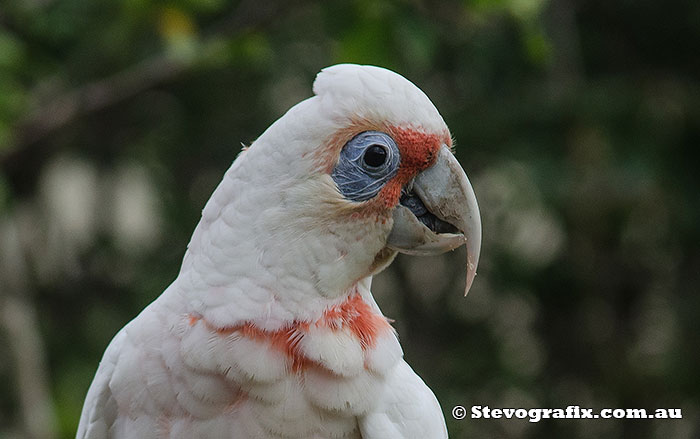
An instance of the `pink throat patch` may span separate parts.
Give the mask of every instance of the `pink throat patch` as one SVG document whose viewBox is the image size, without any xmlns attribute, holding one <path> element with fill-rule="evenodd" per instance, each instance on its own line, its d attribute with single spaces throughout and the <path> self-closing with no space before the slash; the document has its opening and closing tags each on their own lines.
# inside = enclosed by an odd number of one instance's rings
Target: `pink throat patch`
<svg viewBox="0 0 700 439">
<path fill-rule="evenodd" d="M 343 302 L 326 309 L 321 318 L 313 322 L 305 321 L 294 321 L 280 329 L 272 331 L 264 330 L 249 322 L 229 327 L 216 327 L 207 321 L 202 316 L 188 315 L 188 324 L 193 327 L 197 322 L 202 321 L 209 330 L 223 336 L 238 333 L 244 337 L 265 343 L 270 347 L 284 353 L 288 360 L 291 370 L 298 372 L 310 367 L 326 368 L 321 364 L 308 358 L 300 347 L 300 342 L 309 332 L 311 328 L 326 328 L 331 331 L 337 331 L 348 330 L 359 342 L 364 352 L 374 347 L 378 338 L 385 333 L 393 330 L 388 320 L 383 316 L 375 312 L 361 297 L 358 293 L 354 293 Z"/>
</svg>

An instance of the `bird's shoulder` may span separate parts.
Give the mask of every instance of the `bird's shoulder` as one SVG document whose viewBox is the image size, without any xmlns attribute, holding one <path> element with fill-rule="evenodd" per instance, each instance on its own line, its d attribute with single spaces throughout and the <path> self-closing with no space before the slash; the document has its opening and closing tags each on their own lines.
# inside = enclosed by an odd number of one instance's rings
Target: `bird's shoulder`
<svg viewBox="0 0 700 439">
<path fill-rule="evenodd" d="M 430 389 L 405 361 L 401 359 L 386 376 L 385 391 L 381 396 L 374 410 L 359 419 L 360 428 L 363 439 L 377 439 L 391 437 L 409 439 L 446 439 L 448 435 L 442 410 L 434 394 Z"/>
<path fill-rule="evenodd" d="M 116 402 L 110 390 L 109 383 L 116 367 L 122 346 L 125 342 L 126 333 L 122 329 L 111 341 L 100 362 L 95 376 L 89 388 L 82 411 L 76 437 L 78 439 L 106 439 L 110 437 L 110 430 L 113 426 L 118 414 Z"/>
</svg>

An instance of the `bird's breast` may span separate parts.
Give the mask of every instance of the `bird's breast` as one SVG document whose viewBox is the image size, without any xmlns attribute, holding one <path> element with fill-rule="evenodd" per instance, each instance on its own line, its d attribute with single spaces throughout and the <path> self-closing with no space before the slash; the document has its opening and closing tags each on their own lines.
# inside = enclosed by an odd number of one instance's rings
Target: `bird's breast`
<svg viewBox="0 0 700 439">
<path fill-rule="evenodd" d="M 381 397 L 384 388 L 385 376 L 402 357 L 402 351 L 390 323 L 363 300 L 359 294 L 353 294 L 341 303 L 328 307 L 317 321 L 294 321 L 276 330 L 264 330 L 249 322 L 227 327 L 216 327 L 197 314 L 186 315 L 179 324 L 181 341 L 180 356 L 186 368 L 194 373 L 219 377 L 223 385 L 232 388 L 232 398 L 218 408 L 246 425 L 246 429 L 265 437 L 288 435 L 292 432 L 300 437 L 330 436 L 340 432 L 351 437 L 356 428 L 356 417 L 369 412 Z M 280 425 L 286 426 L 284 431 L 277 431 Z"/>
</svg>

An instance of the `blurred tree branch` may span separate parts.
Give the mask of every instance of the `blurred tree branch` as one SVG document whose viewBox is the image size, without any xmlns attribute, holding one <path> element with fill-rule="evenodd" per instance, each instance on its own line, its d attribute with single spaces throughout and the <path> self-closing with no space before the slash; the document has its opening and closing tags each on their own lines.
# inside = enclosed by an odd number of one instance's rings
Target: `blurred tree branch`
<svg viewBox="0 0 700 439">
<path fill-rule="evenodd" d="M 15 218 L 6 218 L 0 225 L 0 301 L 0 327 L 7 335 L 8 345 L 6 351 L 14 366 L 14 386 L 19 402 L 21 421 L 20 431 L 28 438 L 50 439 L 56 436 L 56 423 L 49 383 L 49 374 L 45 356 L 46 348 L 39 328 L 39 324 L 28 280 L 29 268 L 23 248 L 26 243 L 22 242 L 20 228 Z"/>
<path fill-rule="evenodd" d="M 171 59 L 166 55 L 157 55 L 104 79 L 89 83 L 63 93 L 37 108 L 30 111 L 28 117 L 19 123 L 15 129 L 14 143 L 8 152 L 4 154 L 0 162 L 4 166 L 6 161 L 16 154 L 22 154 L 23 149 L 35 144 L 72 121 L 86 114 L 100 110 L 123 101 L 141 92 L 173 78 L 182 72 L 188 65 L 181 61 Z"/>
<path fill-rule="evenodd" d="M 9 341 L 9 354 L 13 357 L 17 392 L 21 408 L 22 430 L 28 438 L 35 438 L 48 439 L 55 437 L 56 424 L 49 387 L 49 377 L 44 354 L 45 346 L 38 328 L 37 316 L 33 305 L 26 296 L 7 294 L 0 298 L 0 326 L 4 327 Z"/>
<path fill-rule="evenodd" d="M 7 171 L 16 163 L 21 163 L 23 159 L 34 154 L 42 141 L 76 119 L 112 106 L 173 79 L 190 69 L 197 66 L 209 53 L 207 49 L 217 44 L 221 37 L 237 33 L 241 34 L 263 26 L 281 16 L 291 7 L 297 5 L 297 1 L 282 2 L 259 0 L 244 0 L 235 9 L 233 13 L 204 33 L 205 37 L 198 45 L 198 49 L 192 57 L 174 57 L 166 50 L 112 75 L 57 94 L 47 102 L 41 102 L 29 109 L 12 130 L 9 143 L 0 154 L 0 171 Z"/>
</svg>

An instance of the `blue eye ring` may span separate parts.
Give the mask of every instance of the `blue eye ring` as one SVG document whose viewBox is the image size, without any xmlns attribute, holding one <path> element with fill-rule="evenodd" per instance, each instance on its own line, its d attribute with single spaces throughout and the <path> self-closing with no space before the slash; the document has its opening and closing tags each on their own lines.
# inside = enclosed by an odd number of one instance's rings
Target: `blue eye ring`
<svg viewBox="0 0 700 439">
<path fill-rule="evenodd" d="M 397 144 L 391 136 L 379 131 L 365 131 L 356 135 L 346 143 L 341 151 L 337 165 L 332 171 L 331 176 L 337 185 L 340 193 L 346 198 L 353 201 L 365 201 L 375 196 L 380 191 L 384 184 L 396 175 L 400 162 L 400 154 Z"/>
</svg>

